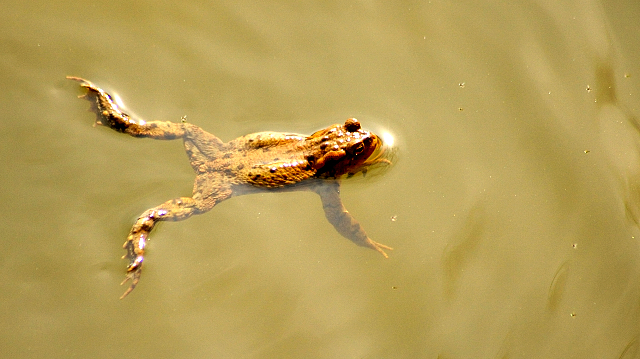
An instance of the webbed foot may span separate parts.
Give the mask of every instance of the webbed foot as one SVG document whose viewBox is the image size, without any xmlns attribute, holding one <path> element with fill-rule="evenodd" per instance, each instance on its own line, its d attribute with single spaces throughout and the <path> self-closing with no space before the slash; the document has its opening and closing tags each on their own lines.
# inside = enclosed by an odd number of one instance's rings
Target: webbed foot
<svg viewBox="0 0 640 359">
<path fill-rule="evenodd" d="M 129 287 L 120 298 L 121 299 L 125 298 L 136 286 L 139 281 L 141 275 L 141 271 L 142 267 L 138 265 L 138 267 L 130 269 L 129 269 L 127 274 L 125 278 L 121 283 L 121 286 L 130 280 L 132 280 L 131 284 Z"/>
<path fill-rule="evenodd" d="M 137 235 L 130 235 L 129 237 L 123 246 L 128 252 L 122 257 L 129 260 L 129 264 L 127 268 L 127 273 L 125 279 L 121 282 L 121 286 L 131 280 L 131 285 L 120 298 L 121 300 L 128 295 L 137 285 L 140 279 L 144 259 L 143 255 L 147 236 L 145 232 Z"/>
<path fill-rule="evenodd" d="M 91 82 L 87 80 L 77 77 L 67 76 L 67 79 L 79 82 L 81 87 L 87 90 L 86 94 L 77 97 L 87 99 L 91 104 L 90 112 L 96 113 L 96 120 L 94 125 L 102 125 L 107 126 L 119 132 L 127 133 L 131 132 L 131 128 L 135 128 L 140 125 L 128 115 L 121 110 L 120 107 L 112 96 Z"/>
<path fill-rule="evenodd" d="M 78 96 L 89 101 L 91 105 L 90 112 L 95 113 L 96 117 L 94 125 L 102 125 L 122 133 L 128 134 L 134 137 L 144 137 L 167 140 L 183 138 L 185 134 L 184 129 L 184 123 L 174 123 L 167 121 L 152 121 L 148 122 L 140 119 L 135 119 L 123 111 L 122 106 L 116 97 L 112 97 L 111 95 L 87 80 L 77 77 L 67 76 L 67 79 L 79 82 L 81 87 L 87 90 L 86 94 Z"/>
</svg>

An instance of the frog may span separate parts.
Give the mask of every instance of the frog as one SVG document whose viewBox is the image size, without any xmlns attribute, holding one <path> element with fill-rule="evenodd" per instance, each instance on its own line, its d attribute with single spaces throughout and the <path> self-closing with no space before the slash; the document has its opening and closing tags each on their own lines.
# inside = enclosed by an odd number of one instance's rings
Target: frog
<svg viewBox="0 0 640 359">
<path fill-rule="evenodd" d="M 340 197 L 341 181 L 378 164 L 392 164 L 384 155 L 385 147 L 381 138 L 372 132 L 364 130 L 357 119 L 349 118 L 342 124 L 335 124 L 308 135 L 277 132 L 259 132 L 239 137 L 226 143 L 214 135 L 183 119 L 179 122 L 163 121 L 147 121 L 130 116 L 115 98 L 91 82 L 80 77 L 68 76 L 68 79 L 78 82 L 84 93 L 77 97 L 90 101 L 90 111 L 96 115 L 94 126 L 104 126 L 132 137 L 162 140 L 182 140 L 188 158 L 196 177 L 191 196 L 175 198 L 143 212 L 134 223 L 123 246 L 128 263 L 125 277 L 121 285 L 130 282 L 129 286 L 120 298 L 124 298 L 134 290 L 140 281 L 145 255 L 151 232 L 159 221 L 184 221 L 192 216 L 208 212 L 221 202 L 232 197 L 264 191 L 312 191 L 320 196 L 325 216 L 339 234 L 356 244 L 376 251 L 388 259 L 386 251 L 394 248 L 374 241 L 369 237 L 359 222 L 347 211 Z"/>
</svg>

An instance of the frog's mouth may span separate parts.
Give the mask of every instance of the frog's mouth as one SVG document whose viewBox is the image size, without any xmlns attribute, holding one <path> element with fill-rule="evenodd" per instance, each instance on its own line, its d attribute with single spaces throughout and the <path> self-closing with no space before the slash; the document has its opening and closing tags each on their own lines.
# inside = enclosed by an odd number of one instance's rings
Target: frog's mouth
<svg viewBox="0 0 640 359">
<path fill-rule="evenodd" d="M 380 137 L 376 136 L 377 140 L 377 145 L 375 149 L 371 155 L 363 162 L 363 167 L 367 168 L 373 166 L 377 164 L 384 164 L 391 165 L 392 163 L 390 159 L 392 151 L 390 147 L 386 145 Z"/>
<path fill-rule="evenodd" d="M 382 139 L 378 136 L 374 135 L 377 141 L 376 147 L 370 156 L 358 167 L 356 171 L 348 173 L 349 178 L 357 173 L 362 172 L 365 176 L 369 170 L 375 169 L 381 166 L 388 166 L 393 164 L 392 159 L 395 152 L 393 148 L 384 143 Z"/>
</svg>

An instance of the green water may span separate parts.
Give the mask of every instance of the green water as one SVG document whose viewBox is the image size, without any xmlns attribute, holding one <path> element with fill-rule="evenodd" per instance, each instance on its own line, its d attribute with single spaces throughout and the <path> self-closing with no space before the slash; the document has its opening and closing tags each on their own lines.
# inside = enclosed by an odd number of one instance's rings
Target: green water
<svg viewBox="0 0 640 359">
<path fill-rule="evenodd" d="M 6 358 L 634 358 L 640 357 L 640 108 L 640 7 L 636 1 L 538 1 L 452 3 L 440 1 L 278 2 L 258 6 L 252 2 L 15 2 L 4 4 L 0 18 L 1 154 L 0 199 L 2 203 L 0 350 Z M 395 247 L 388 260 L 341 237 L 324 218 L 319 199 L 312 193 L 260 194 L 230 199 L 206 214 L 178 223 L 164 223 L 153 231 L 141 284 L 128 298 L 119 301 L 126 264 L 121 246 L 135 218 L 146 209 L 191 192 L 193 175 L 180 142 L 136 139 L 93 125 L 87 103 L 76 98 L 80 89 L 66 75 L 82 76 L 117 94 L 142 119 L 179 121 L 182 116 L 226 141 L 256 131 L 311 132 L 354 116 L 367 128 L 394 134 L 398 150 L 395 166 L 377 177 L 348 180 L 341 191 L 344 203 L 375 241 Z"/>
</svg>

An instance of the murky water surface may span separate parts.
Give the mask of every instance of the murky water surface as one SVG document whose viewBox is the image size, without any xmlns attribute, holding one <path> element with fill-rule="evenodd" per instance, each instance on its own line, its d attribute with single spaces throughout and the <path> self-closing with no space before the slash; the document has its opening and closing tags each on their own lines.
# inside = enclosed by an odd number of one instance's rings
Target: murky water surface
<svg viewBox="0 0 640 359">
<path fill-rule="evenodd" d="M 638 358 L 640 351 L 640 7 L 636 1 L 537 1 L 509 2 L 443 1 L 274 3 L 234 2 L 16 2 L 3 6 L 0 23 L 2 107 L 2 211 L 0 344 L 4 356 L 14 358 L 161 358 Z M 141 118 L 179 121 L 182 116 L 227 141 L 250 132 L 270 130 L 308 133 L 355 116 L 368 128 L 393 133 L 399 152 L 394 167 L 380 175 L 346 181 L 341 192 L 346 206 L 375 240 L 395 248 L 389 259 L 344 240 L 324 218 L 318 197 L 311 193 L 262 194 L 233 198 L 208 213 L 183 222 L 161 224 L 152 235 L 144 275 L 138 288 L 124 300 L 119 300 L 125 267 L 121 246 L 133 221 L 142 211 L 172 198 L 190 194 L 193 176 L 180 142 L 133 139 L 102 127 L 95 128 L 76 84 L 64 79 L 66 75 L 82 76 L 117 94 Z"/>
</svg>

